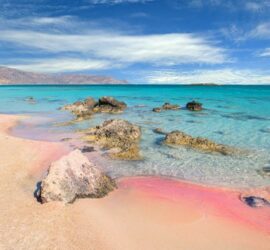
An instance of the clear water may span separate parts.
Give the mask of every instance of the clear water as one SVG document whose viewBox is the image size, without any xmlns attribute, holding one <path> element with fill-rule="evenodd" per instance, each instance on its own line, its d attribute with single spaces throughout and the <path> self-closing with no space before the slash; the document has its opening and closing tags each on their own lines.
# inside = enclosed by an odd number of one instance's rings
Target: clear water
<svg viewBox="0 0 270 250">
<path fill-rule="evenodd" d="M 0 113 L 29 114 L 33 117 L 27 120 L 15 129 L 14 133 L 34 139 L 58 140 L 64 137 L 66 133 L 96 125 L 107 119 L 114 118 L 120 118 L 128 120 L 142 127 L 143 136 L 141 143 L 141 150 L 144 160 L 131 162 L 104 160 L 104 167 L 113 177 L 137 175 L 165 175 L 202 183 L 225 186 L 249 187 L 269 185 L 270 179 L 257 174 L 257 170 L 270 165 L 270 86 L 147 86 L 143 85 L 125 86 L 103 86 L 0 86 Z M 217 142 L 249 150 L 246 156 L 225 156 L 213 154 L 207 154 L 184 148 L 171 148 L 159 144 L 163 137 L 152 132 L 153 128 L 161 128 L 167 131 L 180 130 L 194 136 L 202 136 Z M 62 106 L 89 96 L 96 98 L 106 95 L 114 97 L 129 104 L 125 113 L 119 115 L 97 114 L 93 119 L 68 126 L 60 127 L 55 126 L 56 122 L 70 121 L 73 115 L 57 109 Z M 161 106 L 165 102 L 169 102 L 183 106 L 189 101 L 194 99 L 204 103 L 205 111 L 193 113 L 187 110 L 169 111 L 158 113 L 151 112 L 153 107 Z M 26 96 L 33 96 L 37 101 L 35 105 L 25 101 Z"/>
</svg>

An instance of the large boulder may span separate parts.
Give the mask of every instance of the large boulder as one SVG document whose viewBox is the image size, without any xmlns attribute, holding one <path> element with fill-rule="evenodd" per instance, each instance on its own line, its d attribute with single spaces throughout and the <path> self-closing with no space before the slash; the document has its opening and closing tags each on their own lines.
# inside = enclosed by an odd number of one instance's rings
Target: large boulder
<svg viewBox="0 0 270 250">
<path fill-rule="evenodd" d="M 39 200 L 43 203 L 54 201 L 60 201 L 66 203 L 70 203 L 74 202 L 76 198 L 99 198 L 103 197 L 113 190 L 116 186 L 115 182 L 109 177 L 104 174 L 92 163 L 82 154 L 80 150 L 75 150 L 68 154 L 69 155 L 64 156 L 57 161 L 52 163 L 49 169 L 47 176 L 42 180 L 39 195 Z"/>
<path fill-rule="evenodd" d="M 98 100 L 98 102 L 97 102 L 92 98 L 90 97 L 82 101 L 78 101 L 72 104 L 66 105 L 60 109 L 65 110 L 67 110 L 71 112 L 75 115 L 77 120 L 82 120 L 91 118 L 94 113 L 113 113 L 111 114 L 119 113 L 123 112 L 126 109 L 127 105 L 123 102 L 121 102 L 112 97 L 103 97 Z"/>
<path fill-rule="evenodd" d="M 121 102 L 112 97 L 101 97 L 98 102 L 95 106 L 93 110 L 94 112 L 99 113 L 99 112 L 104 113 L 120 113 L 124 111 L 126 109 L 127 105 L 123 102 Z"/>
<path fill-rule="evenodd" d="M 202 104 L 198 102 L 194 101 L 190 102 L 189 101 L 186 105 L 186 108 L 191 111 L 201 111 L 202 109 Z"/>
<path fill-rule="evenodd" d="M 110 149 L 109 153 L 110 157 L 115 159 L 134 160 L 140 159 L 139 148 L 139 140 L 141 136 L 141 132 L 140 127 L 134 125 L 127 121 L 118 119 L 113 119 L 104 122 L 101 126 L 97 126 L 86 131 L 86 135 L 85 138 L 86 140 L 97 144 L 103 148 Z"/>
<path fill-rule="evenodd" d="M 180 131 L 174 131 L 167 134 L 164 140 L 164 143 L 168 145 L 180 145 L 191 148 L 199 150 L 206 152 L 216 152 L 225 155 L 234 154 L 237 150 L 233 148 L 225 145 L 219 144 L 205 138 L 197 137 L 193 137 Z"/>
</svg>

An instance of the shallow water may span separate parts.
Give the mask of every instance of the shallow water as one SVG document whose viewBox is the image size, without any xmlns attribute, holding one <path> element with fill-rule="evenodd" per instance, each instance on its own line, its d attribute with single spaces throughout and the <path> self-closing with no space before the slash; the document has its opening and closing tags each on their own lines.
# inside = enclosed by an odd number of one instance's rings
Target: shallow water
<svg viewBox="0 0 270 250">
<path fill-rule="evenodd" d="M 0 86 L 0 113 L 30 114 L 32 118 L 21 123 L 13 132 L 17 135 L 32 139 L 55 140 L 70 136 L 70 133 L 78 129 L 96 125 L 107 119 L 114 118 L 126 119 L 141 126 L 143 134 L 141 145 L 141 150 L 144 160 L 134 162 L 108 161 L 102 166 L 113 176 L 150 175 L 166 175 L 202 183 L 226 186 L 248 187 L 269 185 L 270 180 L 258 174 L 257 170 L 270 165 L 270 86 L 147 86 L 143 85 L 123 86 Z M 57 110 L 61 106 L 89 96 L 97 98 L 105 95 L 113 96 L 129 105 L 125 113 L 118 115 L 98 114 L 91 120 L 63 127 L 55 126 L 58 122 L 70 121 L 72 117 L 70 113 Z M 181 130 L 193 136 L 202 136 L 220 143 L 248 150 L 248 154 L 241 156 L 225 156 L 214 154 L 207 154 L 184 148 L 171 148 L 160 144 L 163 137 L 152 132 L 153 128 L 161 128 L 166 131 Z M 184 107 L 187 102 L 196 99 L 204 104 L 205 110 L 201 112 L 191 112 L 184 109 L 177 111 L 168 111 L 160 113 L 151 112 L 153 107 L 161 106 L 165 102 L 179 104 Z M 37 103 L 29 103 L 24 99 L 31 95 L 36 99 Z"/>
</svg>

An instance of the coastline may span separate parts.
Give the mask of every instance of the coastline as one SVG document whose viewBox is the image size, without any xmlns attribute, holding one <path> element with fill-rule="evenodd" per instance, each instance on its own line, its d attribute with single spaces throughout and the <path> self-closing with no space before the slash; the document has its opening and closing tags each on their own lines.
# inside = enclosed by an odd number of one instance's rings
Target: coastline
<svg viewBox="0 0 270 250">
<path fill-rule="evenodd" d="M 270 230 L 269 215 L 269 208 L 262 208 L 256 209 L 248 207 L 239 200 L 239 191 L 207 187 L 181 181 L 158 177 L 138 177 L 122 178 L 117 181 L 119 188 L 108 196 L 102 199 L 84 199 L 76 201 L 73 205 L 65 206 L 58 202 L 41 205 L 35 200 L 33 193 L 37 182 L 45 172 L 50 163 L 69 151 L 62 143 L 33 141 L 14 137 L 9 134 L 9 130 L 16 125 L 21 116 L 0 115 L 0 167 L 0 198 L 2 203 L 0 211 L 1 224 L 0 229 L 0 249 L 7 249 L 143 249 L 254 249 L 258 250 L 269 249 Z"/>
</svg>

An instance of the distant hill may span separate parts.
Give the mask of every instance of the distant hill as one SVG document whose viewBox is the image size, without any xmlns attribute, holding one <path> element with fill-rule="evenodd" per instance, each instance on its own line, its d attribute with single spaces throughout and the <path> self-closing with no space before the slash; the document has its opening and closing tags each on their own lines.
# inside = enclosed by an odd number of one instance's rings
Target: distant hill
<svg viewBox="0 0 270 250">
<path fill-rule="evenodd" d="M 0 66 L 0 85 L 19 84 L 125 84 L 128 82 L 124 80 L 119 80 L 112 77 L 82 74 L 54 74 L 36 73 L 19 70 L 12 68 L 4 67 Z"/>
</svg>

